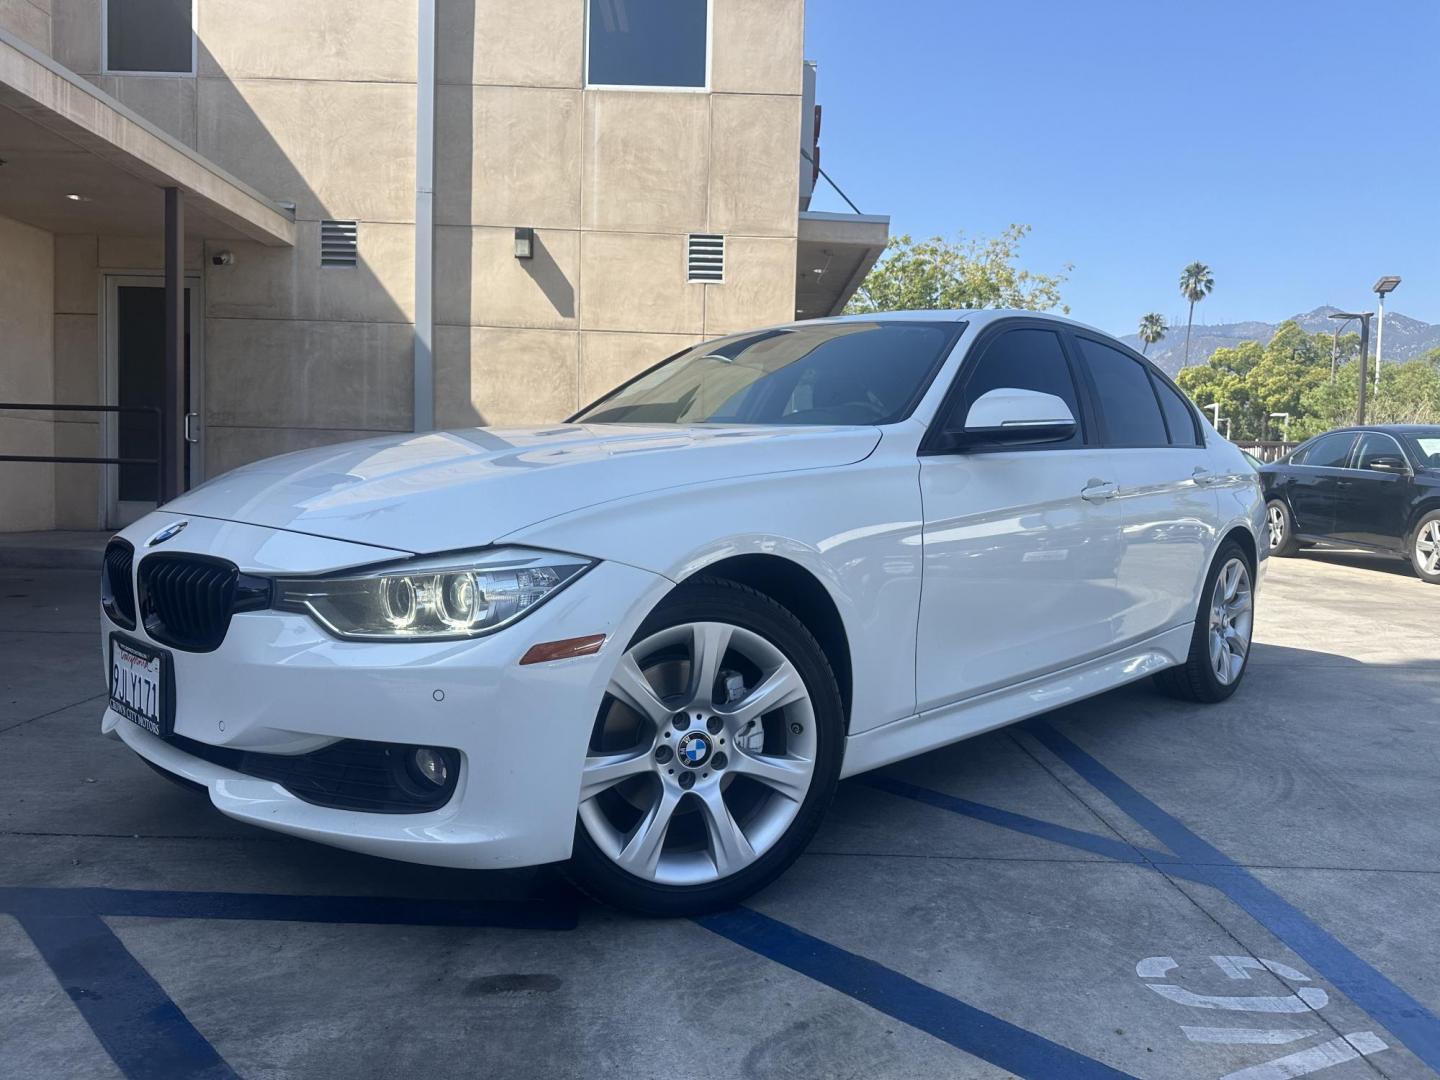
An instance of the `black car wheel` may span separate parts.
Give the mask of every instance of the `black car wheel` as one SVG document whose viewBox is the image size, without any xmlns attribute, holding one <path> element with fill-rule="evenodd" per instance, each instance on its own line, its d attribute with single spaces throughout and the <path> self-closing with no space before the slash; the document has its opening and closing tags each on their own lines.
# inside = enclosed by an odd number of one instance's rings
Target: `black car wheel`
<svg viewBox="0 0 1440 1080">
<path fill-rule="evenodd" d="M 1301 545 L 1295 540 L 1293 519 L 1286 503 L 1281 499 L 1273 499 L 1266 504 L 1267 530 L 1270 554 L 1282 557 L 1292 556 L 1298 551 Z"/>
<path fill-rule="evenodd" d="M 1418 524 L 1411 539 L 1410 550 L 1412 563 L 1418 576 L 1424 581 L 1431 584 L 1440 584 L 1440 509 L 1426 514 Z"/>
</svg>

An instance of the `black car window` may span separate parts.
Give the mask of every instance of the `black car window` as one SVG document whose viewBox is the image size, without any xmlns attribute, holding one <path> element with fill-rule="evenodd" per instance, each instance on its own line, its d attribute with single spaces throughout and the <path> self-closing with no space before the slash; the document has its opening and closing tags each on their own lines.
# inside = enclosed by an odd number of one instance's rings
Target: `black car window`
<svg viewBox="0 0 1440 1080">
<path fill-rule="evenodd" d="M 1360 469 L 1368 468 L 1370 462 L 1376 457 L 1397 457 L 1404 461 L 1405 457 L 1397 441 L 1390 435 L 1377 432 L 1367 432 L 1362 434 L 1355 455 L 1355 468 Z"/>
<path fill-rule="evenodd" d="M 1079 433 L 1081 417 L 1075 383 L 1058 336 L 1054 331 L 1036 328 L 1016 328 L 1004 332 L 984 346 L 984 351 L 963 377 L 963 391 L 945 422 L 945 430 L 963 430 L 971 407 L 984 393 L 1003 388 L 1030 390 L 1052 395 L 1064 401 L 1077 423 L 1077 435 L 1065 442 L 1048 442 L 1043 445 L 1049 450 L 1079 444 L 1083 441 Z"/>
<path fill-rule="evenodd" d="M 1152 375 L 1152 381 L 1158 394 L 1169 433 L 1171 446 L 1198 446 L 1202 443 L 1197 435 L 1194 415 L 1189 404 L 1178 391 L 1162 380 Z"/>
<path fill-rule="evenodd" d="M 1159 403 L 1144 365 L 1123 352 L 1087 338 L 1080 338 L 1080 346 L 1096 387 L 1108 445 L 1120 447 L 1163 447 L 1170 443 Z"/>
<path fill-rule="evenodd" d="M 1304 456 L 1295 463 L 1313 467 L 1323 467 L 1342 468 L 1346 466 L 1356 437 L 1354 432 L 1334 432 L 1320 437 L 1304 449 Z"/>
</svg>

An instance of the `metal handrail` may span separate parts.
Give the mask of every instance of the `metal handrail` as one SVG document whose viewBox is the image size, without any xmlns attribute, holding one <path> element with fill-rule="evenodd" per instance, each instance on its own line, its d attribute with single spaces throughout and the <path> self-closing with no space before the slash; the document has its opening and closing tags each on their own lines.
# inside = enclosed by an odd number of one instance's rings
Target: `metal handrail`
<svg viewBox="0 0 1440 1080">
<path fill-rule="evenodd" d="M 163 485 L 162 458 L 134 458 L 83 456 L 0 454 L 0 462 L 21 462 L 63 464 L 94 464 L 124 466 L 154 466 L 156 473 L 156 492 L 158 501 Z M 162 415 L 159 407 L 47 403 L 26 403 L 0 402 L 0 411 L 94 412 L 116 414 L 147 414 L 154 417 L 157 437 L 161 434 Z"/>
</svg>

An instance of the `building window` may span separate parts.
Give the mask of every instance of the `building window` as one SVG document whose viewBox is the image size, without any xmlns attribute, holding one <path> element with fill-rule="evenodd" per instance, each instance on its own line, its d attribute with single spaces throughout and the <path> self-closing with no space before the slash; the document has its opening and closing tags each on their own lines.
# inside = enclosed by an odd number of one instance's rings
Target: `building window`
<svg viewBox="0 0 1440 1080">
<path fill-rule="evenodd" d="M 587 67 L 587 85 L 598 86 L 689 89 L 703 90 L 708 86 L 710 0 L 589 0 Z"/>
<path fill-rule="evenodd" d="M 109 73 L 191 75 L 195 70 L 195 44 L 192 0 L 104 0 L 104 68 Z"/>
</svg>

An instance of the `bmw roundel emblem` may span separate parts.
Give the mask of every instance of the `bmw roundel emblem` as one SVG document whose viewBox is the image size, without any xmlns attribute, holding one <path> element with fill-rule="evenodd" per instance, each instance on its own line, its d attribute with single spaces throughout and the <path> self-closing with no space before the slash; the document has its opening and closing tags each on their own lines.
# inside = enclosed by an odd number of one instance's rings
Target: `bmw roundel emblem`
<svg viewBox="0 0 1440 1080">
<path fill-rule="evenodd" d="M 682 764 L 690 768 L 701 768 L 710 758 L 714 747 L 709 737 L 705 732 L 691 731 L 680 739 L 677 749 L 677 756 Z"/>
<path fill-rule="evenodd" d="M 146 544 L 147 547 L 152 547 L 165 542 L 177 535 L 188 525 L 188 520 L 181 520 L 162 529 L 149 538 Z"/>
</svg>

